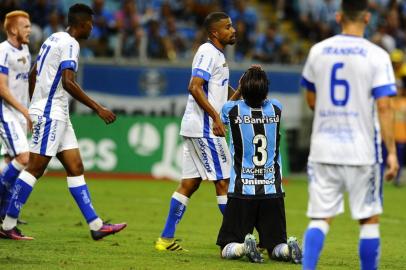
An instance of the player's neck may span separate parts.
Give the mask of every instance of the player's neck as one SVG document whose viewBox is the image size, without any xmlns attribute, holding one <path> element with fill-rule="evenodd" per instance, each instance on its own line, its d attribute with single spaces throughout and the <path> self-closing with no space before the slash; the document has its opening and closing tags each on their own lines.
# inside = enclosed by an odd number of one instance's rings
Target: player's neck
<svg viewBox="0 0 406 270">
<path fill-rule="evenodd" d="M 208 42 L 209 42 L 213 44 L 218 50 L 223 51 L 224 51 L 225 46 L 220 43 L 217 39 L 210 39 L 209 37 Z"/>
<path fill-rule="evenodd" d="M 362 37 L 364 36 L 365 26 L 366 25 L 355 23 L 350 23 L 352 24 L 347 24 L 343 25 L 341 34 L 342 33 L 344 35 L 348 35 Z"/>
<path fill-rule="evenodd" d="M 77 40 L 78 40 L 78 36 L 77 31 L 74 27 L 70 26 L 68 26 L 68 28 L 66 30 L 67 33 L 72 37 Z"/>
<path fill-rule="evenodd" d="M 18 41 L 16 37 L 8 37 L 7 40 L 11 45 L 17 49 L 21 49 L 21 47 L 22 43 Z"/>
</svg>

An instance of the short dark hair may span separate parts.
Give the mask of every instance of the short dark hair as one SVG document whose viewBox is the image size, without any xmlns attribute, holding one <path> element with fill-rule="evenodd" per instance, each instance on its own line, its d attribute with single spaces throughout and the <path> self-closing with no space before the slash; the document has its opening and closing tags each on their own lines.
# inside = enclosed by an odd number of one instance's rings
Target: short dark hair
<svg viewBox="0 0 406 270">
<path fill-rule="evenodd" d="M 243 98 L 250 107 L 256 108 L 260 107 L 267 96 L 269 87 L 269 83 L 267 75 L 265 71 L 260 67 L 255 66 L 248 69 L 240 79 L 240 87 L 241 93 Z"/>
<path fill-rule="evenodd" d="M 368 9 L 368 0 L 342 0 L 341 8 L 343 13 L 346 18 L 353 21 L 358 19 L 361 13 L 367 11 Z"/>
<path fill-rule="evenodd" d="M 230 17 L 225 13 L 223 12 L 213 12 L 206 16 L 206 17 L 203 23 L 203 25 L 208 34 L 209 33 L 211 29 L 213 24 L 223 19 L 226 19 Z"/>
<path fill-rule="evenodd" d="M 79 3 L 73 5 L 69 8 L 68 17 L 68 25 L 72 26 L 77 25 L 86 20 L 90 19 L 93 14 L 94 16 L 94 11 L 88 6 L 84 4 Z"/>
</svg>

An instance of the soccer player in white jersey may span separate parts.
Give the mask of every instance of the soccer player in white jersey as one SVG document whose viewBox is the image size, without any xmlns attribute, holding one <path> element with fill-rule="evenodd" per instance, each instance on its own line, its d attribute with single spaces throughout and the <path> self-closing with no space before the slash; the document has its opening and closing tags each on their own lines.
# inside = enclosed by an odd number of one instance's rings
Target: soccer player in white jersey
<svg viewBox="0 0 406 270">
<path fill-rule="evenodd" d="M 176 226 L 180 221 L 186 209 L 189 199 L 198 188 L 202 180 L 211 180 L 215 184 L 218 205 L 223 214 L 227 200 L 227 192 L 230 169 L 230 157 L 228 148 L 224 137 L 226 132 L 225 127 L 221 121 L 219 113 L 223 105 L 234 92 L 229 85 L 229 71 L 223 51 L 226 46 L 235 43 L 235 30 L 228 15 L 222 12 L 213 12 L 205 18 L 204 26 L 208 34 L 208 41 L 200 46 L 194 57 L 192 67 L 192 74 L 188 89 L 190 93 L 181 125 L 180 135 L 184 137 L 183 169 L 181 182 L 171 199 L 169 212 L 166 223 L 161 235 L 155 243 L 155 249 L 160 250 L 178 251 L 183 249 L 174 238 Z"/>
<path fill-rule="evenodd" d="M 7 211 L 0 233 L 0 237 L 17 240 L 32 240 L 32 237 L 24 236 L 16 227 L 16 222 L 22 207 L 26 202 L 38 178 L 42 176 L 49 162 L 53 156 L 57 157 L 63 165 L 67 174 L 67 183 L 70 191 L 87 222 L 94 240 L 98 240 L 108 235 L 118 232 L 125 228 L 127 224 L 105 224 L 96 213 L 93 207 L 88 189 L 83 175 L 84 171 L 76 137 L 69 117 L 68 98 L 69 94 L 74 98 L 87 106 L 97 113 L 102 120 L 107 124 L 114 122 L 116 117 L 111 111 L 103 107 L 86 95 L 79 85 L 75 82 L 75 73 L 78 67 L 79 40 L 88 38 L 92 29 L 93 19 L 93 10 L 85 4 L 76 4 L 70 7 L 68 15 L 68 25 L 67 32 L 60 32 L 52 34 L 42 45 L 36 63 L 31 71 L 29 78 L 29 90 L 32 97 L 29 111 L 33 124 L 33 134 L 30 149 L 29 162 L 25 170 L 21 172 L 15 184 L 15 189 Z"/>
<path fill-rule="evenodd" d="M 324 240 L 333 218 L 344 211 L 344 191 L 348 192 L 351 217 L 360 223 L 359 245 L 360 269 L 378 269 L 380 250 L 379 216 L 382 212 L 382 175 L 379 164 L 381 160 L 380 152 L 381 136 L 389 152 L 386 162 L 388 168 L 385 177 L 388 181 L 395 176 L 398 168 L 393 131 L 393 112 L 390 105 L 390 97 L 396 95 L 395 78 L 388 53 L 382 49 L 363 38 L 365 28 L 370 19 L 367 0 L 343 0 L 340 12 L 335 17 L 342 27 L 342 33 L 322 41 L 312 47 L 303 71 L 302 85 L 307 88 L 306 95 L 308 104 L 314 111 L 314 116 L 308 167 L 309 187 L 309 198 L 307 214 L 311 220 L 305 233 L 304 246 L 303 269 L 315 269 L 323 246 Z"/>
<path fill-rule="evenodd" d="M 28 47 L 31 26 L 28 13 L 18 10 L 10 12 L 6 15 L 4 25 L 7 35 L 7 40 L 0 44 L 0 134 L 2 141 L 2 152 L 7 160 L 11 160 L 3 170 L 0 176 L 0 219 L 4 218 L 15 182 L 22 169 L 27 165 L 29 156 L 29 149 L 27 137 L 27 129 L 32 127 L 31 121 L 28 112 L 29 95 L 28 94 L 28 76 L 30 68 L 31 59 Z"/>
</svg>

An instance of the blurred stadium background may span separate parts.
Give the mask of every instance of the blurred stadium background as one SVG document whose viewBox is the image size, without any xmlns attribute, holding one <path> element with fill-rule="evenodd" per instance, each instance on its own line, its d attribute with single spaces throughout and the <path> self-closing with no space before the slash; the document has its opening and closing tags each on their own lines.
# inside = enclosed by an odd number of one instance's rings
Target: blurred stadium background
<svg viewBox="0 0 406 270">
<path fill-rule="evenodd" d="M 79 104 L 71 102 L 72 117 L 95 206 L 103 218 L 129 222 L 129 226 L 123 233 L 96 244 L 91 242 L 85 225 L 64 184 L 59 183 L 62 177 L 52 178 L 51 173 L 62 176 L 62 166 L 56 161 L 51 163 L 49 176 L 43 178 L 23 212 L 23 218 L 30 222 L 22 231 L 37 238 L 31 243 L 0 242 L 0 269 L 20 269 L 172 269 L 182 267 L 186 269 L 259 269 L 299 269 L 299 266 L 273 262 L 262 265 L 252 265 L 239 261 L 222 261 L 217 257 L 218 249 L 214 244 L 221 220 L 216 204 L 212 185 L 204 183 L 195 196 L 176 234 L 184 240 L 183 245 L 191 251 L 187 254 L 162 254 L 154 251 L 153 242 L 159 234 L 166 217 L 169 197 L 178 184 L 170 181 L 148 181 L 152 179 L 180 179 L 182 138 L 178 135 L 180 121 L 186 102 L 191 63 L 194 52 L 206 38 L 200 26 L 204 17 L 211 11 L 222 10 L 230 14 L 237 32 L 237 44 L 227 48 L 226 54 L 230 67 L 230 83 L 235 88 L 241 73 L 253 63 L 261 63 L 270 75 L 270 95 L 280 100 L 284 106 L 283 116 L 284 134 L 283 149 L 286 198 L 286 211 L 289 235 L 295 235 L 301 238 L 307 224 L 305 214 L 307 194 L 304 174 L 309 144 L 312 113 L 305 106 L 299 82 L 303 62 L 311 45 L 339 31 L 333 16 L 339 7 L 340 0 L 97 0 L 81 0 L 95 9 L 95 25 L 90 40 L 82 42 L 78 79 L 88 94 L 119 114 L 117 122 L 107 127 L 91 112 Z M 391 53 L 398 65 L 402 66 L 406 39 L 406 1 L 386 0 L 369 0 L 373 18 L 367 32 L 368 37 Z M 406 245 L 404 234 L 405 214 L 401 207 L 406 204 L 404 190 L 385 184 L 385 213 L 382 218 L 382 269 L 405 269 L 406 256 L 402 247 Z M 41 42 L 53 32 L 64 30 L 67 11 L 73 0 L 0 0 L 0 22 L 9 11 L 22 8 L 30 13 L 33 25 L 30 48 L 34 60 Z M 348 213 L 339 217 L 328 238 L 319 269 L 358 269 L 357 249 L 358 229 L 354 222 L 350 222 Z M 6 38 L 0 23 L 0 42 Z M 400 68 L 397 77 L 401 86 L 403 76 Z M 95 178 L 104 178 L 109 181 L 91 181 Z M 142 181 L 117 181 L 123 178 Z"/>
<path fill-rule="evenodd" d="M 237 32 L 237 45 L 227 47 L 226 56 L 230 66 L 230 84 L 236 88 L 241 72 L 254 63 L 261 63 L 269 73 L 271 96 L 280 100 L 284 106 L 283 122 L 285 131 L 284 142 L 284 173 L 304 171 L 308 150 L 311 121 L 311 113 L 305 106 L 299 86 L 300 72 L 309 48 L 312 44 L 338 32 L 334 14 L 339 8 L 340 0 L 123 0 L 83 0 L 82 2 L 92 6 L 95 12 L 95 24 L 90 39 L 81 43 L 81 61 L 78 78 L 85 91 L 121 116 L 116 124 L 106 129 L 86 108 L 76 102 L 72 102 L 73 121 L 77 131 L 87 171 L 117 173 L 124 173 L 129 177 L 149 177 L 179 179 L 181 159 L 180 153 L 181 141 L 178 136 L 179 122 L 185 108 L 191 61 L 195 50 L 206 38 L 201 25 L 203 19 L 211 11 L 222 10 L 230 14 Z M 23 9 L 31 15 L 32 29 L 30 49 L 35 57 L 43 40 L 54 32 L 64 30 L 69 6 L 78 1 L 68 0 L 0 0 L 0 20 L 3 21 L 5 14 L 13 9 Z M 406 35 L 406 1 L 386 0 L 370 0 L 372 20 L 366 36 L 390 52 L 405 49 Z M 51 169 L 62 169 L 57 162 L 53 162 Z M 0 27 L 0 41 L 5 39 L 4 31 Z"/>
</svg>

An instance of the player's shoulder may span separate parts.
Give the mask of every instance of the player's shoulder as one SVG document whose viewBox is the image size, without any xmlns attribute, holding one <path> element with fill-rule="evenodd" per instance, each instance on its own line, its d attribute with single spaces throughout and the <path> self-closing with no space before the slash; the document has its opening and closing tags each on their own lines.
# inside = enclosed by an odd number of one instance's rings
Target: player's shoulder
<svg viewBox="0 0 406 270">
<path fill-rule="evenodd" d="M 11 46 L 9 42 L 6 40 L 0 43 L 0 50 L 3 52 L 7 52 L 11 50 Z"/>
<path fill-rule="evenodd" d="M 281 111 L 283 108 L 283 107 L 282 103 L 278 100 L 274 98 L 269 99 L 265 100 L 264 104 L 264 108 L 266 106 L 275 106 L 279 108 Z"/>
<path fill-rule="evenodd" d="M 226 114 L 233 108 L 236 106 L 237 106 L 241 103 L 243 103 L 243 100 L 239 100 L 237 101 L 228 101 L 223 105 L 222 112 Z"/>
<path fill-rule="evenodd" d="M 390 58 L 390 56 L 388 52 L 384 49 L 368 40 L 365 39 L 365 41 L 368 47 L 368 51 L 369 49 L 371 52 L 371 54 L 370 54 L 373 59 L 375 59 L 379 60 L 379 56 L 380 57 Z"/>
<path fill-rule="evenodd" d="M 197 49 L 197 54 L 204 54 L 216 56 L 224 54 L 210 42 L 206 42 L 199 46 L 198 51 Z"/>
</svg>

